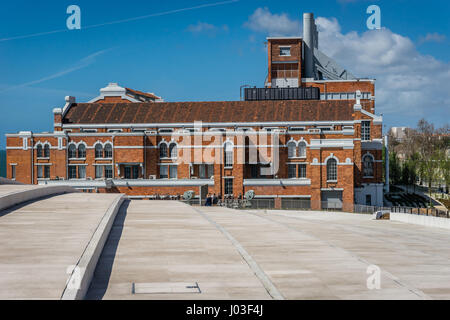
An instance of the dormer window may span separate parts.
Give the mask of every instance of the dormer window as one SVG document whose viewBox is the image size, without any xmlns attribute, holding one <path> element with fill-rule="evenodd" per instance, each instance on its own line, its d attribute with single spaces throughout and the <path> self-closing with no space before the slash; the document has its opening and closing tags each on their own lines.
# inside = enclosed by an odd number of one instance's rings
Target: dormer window
<svg viewBox="0 0 450 320">
<path fill-rule="evenodd" d="M 291 56 L 291 47 L 289 46 L 280 46 L 280 56 Z"/>
</svg>

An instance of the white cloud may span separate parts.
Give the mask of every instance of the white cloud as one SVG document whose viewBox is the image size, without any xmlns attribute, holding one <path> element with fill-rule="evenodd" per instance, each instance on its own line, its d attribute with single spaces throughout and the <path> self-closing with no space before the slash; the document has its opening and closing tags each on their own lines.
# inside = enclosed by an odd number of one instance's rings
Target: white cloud
<svg viewBox="0 0 450 320">
<path fill-rule="evenodd" d="M 335 18 L 327 19 L 319 16 L 316 20 L 319 31 L 319 49 L 333 58 L 357 76 L 364 77 L 376 78 L 376 109 L 378 113 L 383 113 L 388 116 L 386 120 L 400 120 L 406 118 L 415 121 L 422 117 L 431 117 L 436 121 L 448 121 L 450 110 L 450 93 L 448 89 L 448 83 L 450 83 L 450 64 L 438 60 L 431 56 L 420 54 L 411 40 L 407 37 L 394 33 L 388 29 L 374 30 L 359 34 L 353 31 L 346 34 L 341 33 L 339 22 Z"/>
<path fill-rule="evenodd" d="M 429 55 L 424 55 L 417 51 L 416 45 L 410 38 L 394 33 L 388 29 L 372 30 L 361 33 L 354 31 L 342 33 L 340 25 L 336 18 L 317 17 L 316 22 L 319 32 L 319 49 L 329 56 L 335 59 L 338 63 L 356 76 L 376 79 L 376 112 L 385 114 L 385 122 L 390 124 L 405 121 L 407 125 L 414 125 L 422 116 L 438 123 L 446 123 L 450 117 L 450 93 L 448 89 L 450 81 L 450 63 L 441 61 Z M 245 25 L 254 31 L 263 32 L 269 35 L 298 35 L 300 30 L 300 20 L 289 20 L 286 14 L 274 15 L 266 8 L 258 8 Z M 442 40 L 441 35 L 431 34 L 426 37 L 428 41 Z"/>
<path fill-rule="evenodd" d="M 249 20 L 243 25 L 253 31 L 265 33 L 269 36 L 298 36 L 301 32 L 301 26 L 299 21 L 290 19 L 287 14 L 272 14 L 268 8 L 258 8 L 249 18 Z"/>
<path fill-rule="evenodd" d="M 418 43 L 421 44 L 425 43 L 426 42 L 442 42 L 446 40 L 446 36 L 435 32 L 436 33 L 428 33 L 424 36 L 419 37 Z"/>
<path fill-rule="evenodd" d="M 196 34 L 203 33 L 207 33 L 211 35 L 215 35 L 216 33 L 220 31 L 227 32 L 229 31 L 229 28 L 226 24 L 220 27 L 204 22 L 200 22 L 200 21 L 195 24 L 190 25 L 187 27 L 187 31 Z"/>
<path fill-rule="evenodd" d="M 187 29 L 189 32 L 198 33 L 202 32 L 215 30 L 216 28 L 214 25 L 202 22 L 198 22 L 198 23 L 193 25 L 189 25 Z"/>
</svg>

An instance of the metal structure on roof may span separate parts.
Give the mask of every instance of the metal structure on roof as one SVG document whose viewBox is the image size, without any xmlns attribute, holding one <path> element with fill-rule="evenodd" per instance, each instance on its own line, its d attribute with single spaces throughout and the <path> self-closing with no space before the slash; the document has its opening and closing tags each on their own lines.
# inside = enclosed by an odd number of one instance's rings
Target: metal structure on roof
<svg viewBox="0 0 450 320">
<path fill-rule="evenodd" d="M 313 78 L 316 80 L 321 80 L 325 79 L 330 80 L 352 80 L 357 78 L 347 70 L 341 67 L 338 63 L 318 49 L 319 37 L 318 32 L 313 13 L 303 13 L 303 33 L 304 53 L 305 75 L 306 78 Z"/>
</svg>

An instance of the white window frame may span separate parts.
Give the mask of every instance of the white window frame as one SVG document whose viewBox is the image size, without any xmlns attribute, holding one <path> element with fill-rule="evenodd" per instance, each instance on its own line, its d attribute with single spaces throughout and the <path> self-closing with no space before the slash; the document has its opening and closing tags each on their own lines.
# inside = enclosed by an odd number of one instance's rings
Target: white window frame
<svg viewBox="0 0 450 320">
<path fill-rule="evenodd" d="M 290 57 L 291 55 L 291 46 L 279 46 L 279 56 L 282 57 Z M 284 50 L 288 49 L 289 50 L 289 54 L 282 54 L 284 48 Z"/>
<path fill-rule="evenodd" d="M 327 182 L 337 182 L 338 174 L 338 161 L 336 158 L 332 157 L 331 157 L 326 160 L 326 168 Z M 333 160 L 335 164 L 334 168 L 329 167 L 329 163 L 332 162 Z M 329 171 L 332 169 L 333 169 L 333 171 Z"/>
<path fill-rule="evenodd" d="M 371 121 L 369 120 L 362 120 L 361 123 L 361 141 L 370 141 L 371 139 Z M 368 124 L 368 126 L 365 125 Z"/>
<path fill-rule="evenodd" d="M 234 160 L 234 146 L 232 142 L 230 141 L 226 141 L 223 146 L 224 162 L 224 168 L 233 168 Z"/>
</svg>

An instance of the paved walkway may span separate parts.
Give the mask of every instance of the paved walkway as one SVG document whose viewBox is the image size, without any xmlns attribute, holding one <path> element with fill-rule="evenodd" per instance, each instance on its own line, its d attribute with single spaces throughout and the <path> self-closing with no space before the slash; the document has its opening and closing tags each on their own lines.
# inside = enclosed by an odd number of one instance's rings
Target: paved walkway
<svg viewBox="0 0 450 320">
<path fill-rule="evenodd" d="M 11 208 L 0 212 L 0 299 L 60 299 L 69 276 L 66 272 L 68 267 L 76 264 L 101 219 L 113 201 L 118 195 L 74 193 L 46 198 L 20 206 Z M 8 187 L 28 187 L 26 186 L 8 185 Z"/>
<path fill-rule="evenodd" d="M 94 299 L 270 299 L 279 296 L 286 299 L 450 299 L 450 235 L 447 231 L 390 221 L 374 221 L 371 216 L 341 213 L 279 211 L 257 212 L 241 211 L 216 207 L 190 207 L 182 203 L 169 201 L 130 201 L 127 207 L 122 208 L 101 257 L 87 298 Z M 381 271 L 381 290 L 371 290 L 367 289 L 367 268 L 371 265 L 377 265 Z M 187 293 L 183 291 L 190 284 L 198 285 L 201 293 Z M 271 285 L 276 292 L 270 291 Z"/>
<path fill-rule="evenodd" d="M 101 255 L 87 299 L 248 299 L 271 299 L 264 287 L 233 246 L 214 226 L 191 207 L 180 202 L 135 200 L 125 203 L 119 212 L 107 242 Z M 160 293 L 147 294 L 145 290 L 136 292 L 145 292 L 133 294 L 133 282 L 135 288 L 146 287 Z M 202 293 L 194 289 L 192 293 L 183 293 L 186 284 L 197 285 Z M 161 290 L 154 290 L 157 286 Z"/>
</svg>

